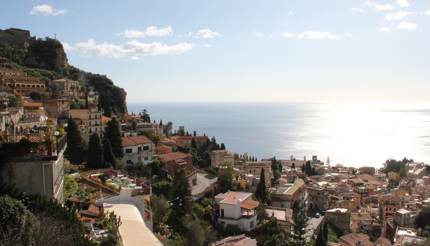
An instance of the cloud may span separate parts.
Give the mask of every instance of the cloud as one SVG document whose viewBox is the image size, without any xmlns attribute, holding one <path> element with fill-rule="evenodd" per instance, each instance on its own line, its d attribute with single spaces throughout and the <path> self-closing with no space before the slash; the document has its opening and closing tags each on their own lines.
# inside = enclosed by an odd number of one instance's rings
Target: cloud
<svg viewBox="0 0 430 246">
<path fill-rule="evenodd" d="M 411 6 L 408 0 L 397 0 L 397 4 L 398 4 L 400 8 L 406 8 Z"/>
<path fill-rule="evenodd" d="M 265 34 L 261 32 L 256 32 L 255 35 L 258 39 L 263 39 L 265 36 Z"/>
<path fill-rule="evenodd" d="M 398 12 L 387 14 L 385 15 L 385 19 L 389 21 L 399 20 L 403 19 L 408 16 L 414 14 L 413 12 L 399 11 Z"/>
<path fill-rule="evenodd" d="M 172 35 L 173 31 L 172 27 L 168 26 L 163 28 L 159 28 L 155 26 L 149 26 L 144 30 L 126 29 L 124 32 L 116 34 L 119 36 L 122 36 L 126 38 L 132 39 L 148 37 L 163 37 Z"/>
<path fill-rule="evenodd" d="M 355 8 L 351 8 L 351 11 L 355 13 L 362 13 L 365 11 L 363 9 L 354 7 Z"/>
<path fill-rule="evenodd" d="M 295 34 L 286 32 L 281 34 L 282 36 L 283 37 L 287 39 L 294 38 L 295 36 Z"/>
<path fill-rule="evenodd" d="M 52 5 L 44 4 L 40 4 L 42 5 L 37 5 L 33 6 L 30 12 L 31 15 L 38 15 L 51 16 L 55 16 L 64 15 L 68 12 L 67 11 L 66 9 L 55 9 Z"/>
<path fill-rule="evenodd" d="M 205 39 L 212 39 L 220 35 L 220 33 L 210 30 L 212 29 L 205 28 L 207 29 L 201 29 L 194 34 L 196 36 L 194 37 Z"/>
<path fill-rule="evenodd" d="M 430 16 L 430 10 L 427 10 L 425 13 L 425 14 Z"/>
<path fill-rule="evenodd" d="M 391 32 L 391 29 L 386 27 L 381 27 L 379 30 L 379 32 Z"/>
<path fill-rule="evenodd" d="M 364 6 L 371 8 L 372 8 L 377 11 L 385 11 L 394 10 L 395 8 L 395 7 L 389 4 L 382 4 L 375 2 L 368 1 L 364 3 Z"/>
<path fill-rule="evenodd" d="M 145 43 L 134 40 L 119 45 L 117 44 L 102 42 L 104 43 L 98 43 L 93 39 L 89 39 L 88 41 L 80 42 L 75 45 L 72 49 L 87 55 L 93 55 L 103 57 L 118 58 L 122 58 L 139 59 L 145 56 L 168 55 L 176 55 L 184 53 L 189 51 L 193 48 L 193 44 L 189 43 L 180 43 L 169 45 L 158 42 Z"/>
<path fill-rule="evenodd" d="M 297 37 L 300 39 L 319 40 L 323 40 L 327 39 L 332 40 L 337 40 L 341 39 L 340 36 L 330 32 L 323 32 L 309 31 L 299 33 Z"/>
<path fill-rule="evenodd" d="M 68 51 L 72 51 L 76 48 L 72 46 L 68 43 L 66 42 L 61 42 L 65 51 L 68 52 Z"/>
<path fill-rule="evenodd" d="M 417 27 L 418 27 L 416 23 L 409 22 L 403 21 L 404 22 L 400 22 L 397 27 L 398 29 L 405 30 L 413 31 L 417 29 Z"/>
</svg>

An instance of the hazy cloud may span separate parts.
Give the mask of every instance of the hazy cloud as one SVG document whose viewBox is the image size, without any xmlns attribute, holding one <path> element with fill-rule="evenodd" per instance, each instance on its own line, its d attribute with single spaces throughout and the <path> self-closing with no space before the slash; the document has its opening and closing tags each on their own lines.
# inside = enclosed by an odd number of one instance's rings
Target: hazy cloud
<svg viewBox="0 0 430 246">
<path fill-rule="evenodd" d="M 424 13 L 427 15 L 430 15 L 430 10 L 428 10 Z"/>
<path fill-rule="evenodd" d="M 163 28 L 159 28 L 155 26 L 149 26 L 144 30 L 126 29 L 124 32 L 116 34 L 119 36 L 122 36 L 126 38 L 132 39 L 148 37 L 163 37 L 172 35 L 173 31 L 172 27 L 168 26 Z"/>
<path fill-rule="evenodd" d="M 382 4 L 372 1 L 368 1 L 364 3 L 364 6 L 368 6 L 366 7 L 372 8 L 377 11 L 386 11 L 393 10 L 396 8 L 392 5 L 388 4 Z"/>
<path fill-rule="evenodd" d="M 205 39 L 212 39 L 220 35 L 221 34 L 208 28 L 204 28 L 206 29 L 201 29 L 197 31 L 194 35 L 195 37 Z"/>
<path fill-rule="evenodd" d="M 307 31 L 299 34 L 298 33 L 298 38 L 300 39 L 319 40 L 329 39 L 332 40 L 337 40 L 341 39 L 340 36 L 330 32 L 321 32 L 311 31 Z"/>
<path fill-rule="evenodd" d="M 282 36 L 283 37 L 288 39 L 296 37 L 295 36 L 295 34 L 286 32 L 281 34 Z"/>
<path fill-rule="evenodd" d="M 37 5 L 33 6 L 29 14 L 36 15 L 55 16 L 63 15 L 67 13 L 67 10 L 65 9 L 55 9 L 52 5 L 44 4 L 40 4 L 42 5 Z"/>
<path fill-rule="evenodd" d="M 351 11 L 355 13 L 362 13 L 365 11 L 363 9 L 354 7 L 355 8 L 351 8 Z"/>
<path fill-rule="evenodd" d="M 404 22 L 400 22 L 397 27 L 398 29 L 405 30 L 413 31 L 417 29 L 417 24 L 415 23 L 403 21 Z"/>
<path fill-rule="evenodd" d="M 381 27 L 379 30 L 379 32 L 391 32 L 391 29 L 386 27 Z"/>
<path fill-rule="evenodd" d="M 193 48 L 193 44 L 189 43 L 181 43 L 170 45 L 165 44 L 158 42 L 145 43 L 134 40 L 125 43 L 120 45 L 111 43 L 97 43 L 94 39 L 90 39 L 87 41 L 77 43 L 73 49 L 87 55 L 92 55 L 104 57 L 118 58 L 122 58 L 139 59 L 145 56 L 168 55 L 174 55 L 181 54 L 187 52 Z"/>
<path fill-rule="evenodd" d="M 398 3 L 399 7 L 404 8 L 410 7 L 411 6 L 408 0 L 397 0 L 397 5 Z"/>
<path fill-rule="evenodd" d="M 398 11 L 398 12 L 387 14 L 385 15 L 385 19 L 389 21 L 399 20 L 403 19 L 408 16 L 415 14 L 412 12 L 402 11 Z"/>
</svg>

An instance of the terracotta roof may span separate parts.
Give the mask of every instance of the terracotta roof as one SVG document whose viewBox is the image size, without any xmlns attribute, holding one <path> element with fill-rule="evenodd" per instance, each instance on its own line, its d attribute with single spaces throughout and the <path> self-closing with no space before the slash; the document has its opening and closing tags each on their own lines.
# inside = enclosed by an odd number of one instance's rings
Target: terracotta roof
<svg viewBox="0 0 430 246">
<path fill-rule="evenodd" d="M 241 192 L 229 191 L 226 193 L 221 193 L 214 197 L 220 199 L 220 203 L 235 204 L 237 204 L 237 202 L 242 202 L 246 200 L 247 198 L 252 196 L 252 193 L 245 192 Z"/>
<path fill-rule="evenodd" d="M 101 117 L 102 124 L 105 125 L 111 120 L 111 118 L 103 115 Z"/>
<path fill-rule="evenodd" d="M 258 207 L 259 203 L 258 201 L 255 201 L 251 199 L 247 199 L 249 200 L 245 200 L 241 205 L 241 208 L 247 209 L 249 210 L 254 209 Z"/>
<path fill-rule="evenodd" d="M 168 162 L 168 161 L 172 161 L 180 159 L 184 159 L 191 156 L 192 155 L 188 153 L 176 152 L 171 152 L 173 153 L 162 154 L 164 155 L 159 155 L 160 160 Z"/>
<path fill-rule="evenodd" d="M 129 137 L 123 137 L 122 140 L 122 145 L 123 147 L 134 146 L 142 144 L 148 144 L 153 143 L 147 137 L 143 136 L 131 136 Z"/>
</svg>

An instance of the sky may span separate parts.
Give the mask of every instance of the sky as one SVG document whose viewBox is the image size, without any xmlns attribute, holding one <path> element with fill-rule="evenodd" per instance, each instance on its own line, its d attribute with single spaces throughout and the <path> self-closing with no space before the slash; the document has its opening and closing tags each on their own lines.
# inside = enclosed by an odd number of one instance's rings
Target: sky
<svg viewBox="0 0 430 246">
<path fill-rule="evenodd" d="M 395 101 L 429 101 L 430 81 L 430 1 L 420 0 L 219 0 L 215 1 L 193 0 L 120 0 L 85 0 L 64 1 L 2 0 L 0 11 L 0 30 L 12 27 L 28 29 L 37 37 L 55 37 L 62 42 L 67 52 L 70 64 L 90 72 L 105 74 L 126 90 L 129 102 L 241 102 Z"/>
</svg>

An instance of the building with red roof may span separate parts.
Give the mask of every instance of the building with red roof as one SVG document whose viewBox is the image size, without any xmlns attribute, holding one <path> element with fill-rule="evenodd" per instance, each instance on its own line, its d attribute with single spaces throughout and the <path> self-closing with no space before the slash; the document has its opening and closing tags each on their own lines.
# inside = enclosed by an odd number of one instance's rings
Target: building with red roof
<svg viewBox="0 0 430 246">
<path fill-rule="evenodd" d="M 123 137 L 122 140 L 123 153 L 124 155 L 122 159 L 122 163 L 129 165 L 134 165 L 139 162 L 143 162 L 144 164 L 148 164 L 152 162 L 154 151 L 154 145 L 151 140 L 144 136 L 130 136 L 126 137 Z"/>
<path fill-rule="evenodd" d="M 197 177 L 196 172 L 194 169 L 192 161 L 192 155 L 188 153 L 177 152 L 173 152 L 171 153 L 163 154 L 158 156 L 160 160 L 160 161 L 164 162 L 166 170 L 169 175 L 174 175 L 175 172 L 181 169 L 184 169 L 189 180 L 191 185 L 195 185 L 197 181 Z"/>
</svg>

